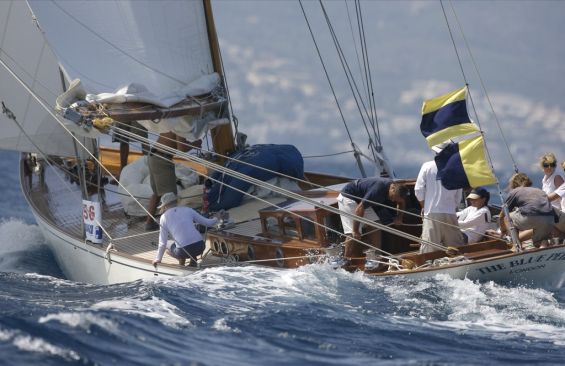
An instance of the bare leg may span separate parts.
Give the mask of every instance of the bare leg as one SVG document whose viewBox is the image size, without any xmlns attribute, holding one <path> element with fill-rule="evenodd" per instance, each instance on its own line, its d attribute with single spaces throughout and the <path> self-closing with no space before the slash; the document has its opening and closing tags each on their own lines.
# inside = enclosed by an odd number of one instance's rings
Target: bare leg
<svg viewBox="0 0 565 366">
<path fill-rule="evenodd" d="M 519 232 L 519 240 L 522 242 L 526 240 L 532 239 L 533 235 L 533 229 L 527 229 L 529 230 L 524 230 Z"/>
<path fill-rule="evenodd" d="M 349 238 L 344 242 L 345 246 L 344 256 L 347 258 L 354 258 L 363 257 L 364 255 L 363 250 L 364 246 L 361 244 L 355 241 L 351 238 Z"/>
<path fill-rule="evenodd" d="M 122 170 L 128 163 L 129 151 L 129 144 L 121 141 L 120 146 L 120 175 Z"/>
<path fill-rule="evenodd" d="M 147 224 L 154 222 L 152 216 L 154 217 L 156 212 L 158 203 L 160 199 L 160 197 L 155 194 L 153 194 L 150 199 L 148 206 L 148 211 L 150 215 L 147 216 L 146 223 Z"/>
</svg>

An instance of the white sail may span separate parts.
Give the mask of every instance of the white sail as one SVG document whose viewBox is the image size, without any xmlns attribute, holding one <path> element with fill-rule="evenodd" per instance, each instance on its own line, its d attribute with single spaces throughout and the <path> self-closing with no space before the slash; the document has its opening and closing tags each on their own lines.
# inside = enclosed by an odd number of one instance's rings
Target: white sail
<svg viewBox="0 0 565 366">
<path fill-rule="evenodd" d="M 33 92 L 50 110 L 54 111 L 55 98 L 64 90 L 57 60 L 45 42 L 44 38 L 34 22 L 30 10 L 25 1 L 0 1 L 0 60 L 28 86 Z M 75 156 L 73 141 L 69 135 L 49 113 L 16 78 L 4 66 L 0 66 L 0 99 L 15 116 L 18 124 L 4 114 L 0 114 L 0 149 L 42 153 L 43 154 L 63 156 Z"/>
<path fill-rule="evenodd" d="M 135 96 L 139 94 L 140 101 L 152 103 L 165 108 L 177 103 L 190 94 L 191 83 L 200 86 L 203 81 L 210 80 L 203 92 L 208 92 L 217 85 L 219 78 L 214 74 L 203 1 L 146 1 L 142 0 L 62 1 L 30 0 L 30 5 L 50 45 L 71 80 L 79 78 L 87 94 L 93 94 L 88 100 L 111 101 L 136 101 Z"/>
</svg>

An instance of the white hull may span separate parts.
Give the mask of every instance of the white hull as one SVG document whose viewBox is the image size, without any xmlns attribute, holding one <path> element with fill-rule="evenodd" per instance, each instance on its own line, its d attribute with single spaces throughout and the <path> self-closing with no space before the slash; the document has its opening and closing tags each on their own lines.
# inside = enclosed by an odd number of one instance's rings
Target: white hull
<svg viewBox="0 0 565 366">
<path fill-rule="evenodd" d="M 408 272 L 384 273 L 375 276 L 392 277 L 402 277 L 412 279 L 423 279 L 430 278 L 438 274 L 446 274 L 454 278 L 475 280 L 483 282 L 492 281 L 502 284 L 513 285 L 522 285 L 549 288 L 560 288 L 565 281 L 565 246 L 560 246 L 542 249 L 535 249 L 520 253 L 506 255 L 496 258 L 490 258 L 467 263 Z"/>
<path fill-rule="evenodd" d="M 130 257 L 110 252 L 109 259 L 104 250 L 95 246 L 76 239 L 46 222 L 31 208 L 39 226 L 61 269 L 67 278 L 74 281 L 97 284 L 110 284 L 128 282 L 146 278 L 180 276 L 192 273 L 196 269 L 183 269 L 163 266 L 159 266 L 158 271 L 150 263 Z"/>
<path fill-rule="evenodd" d="M 110 251 L 108 255 L 102 246 L 88 243 L 57 227 L 53 220 L 48 219 L 54 214 L 45 203 L 36 207 L 25 186 L 25 179 L 21 180 L 24 195 L 62 271 L 69 280 L 98 284 L 110 284 L 128 282 L 147 278 L 181 276 L 190 274 L 199 269 L 188 267 L 183 268 L 173 264 L 160 264 L 157 269 L 151 263 L 150 259 L 135 256 L 134 252 Z M 432 268 L 369 274 L 376 277 L 416 279 L 428 279 L 439 274 L 447 274 L 453 278 L 462 279 L 466 278 L 483 282 L 492 281 L 503 284 L 556 288 L 561 287 L 565 281 L 565 246 L 561 245 L 555 247 L 529 250 L 522 253 L 514 253 L 468 262 L 463 262 Z M 54 199 L 57 195 L 53 188 L 49 197 Z M 213 265 L 222 264 L 217 257 Z M 58 196 L 58 200 L 64 200 L 66 196 Z M 42 207 L 44 212 L 37 208 Z"/>
</svg>

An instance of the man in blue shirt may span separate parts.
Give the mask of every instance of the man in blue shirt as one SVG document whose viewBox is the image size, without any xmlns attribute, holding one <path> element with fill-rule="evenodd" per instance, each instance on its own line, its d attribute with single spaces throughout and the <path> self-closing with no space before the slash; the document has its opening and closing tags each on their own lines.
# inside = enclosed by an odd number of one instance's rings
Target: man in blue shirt
<svg viewBox="0 0 565 366">
<path fill-rule="evenodd" d="M 387 178 L 374 177 L 359 179 L 348 183 L 342 190 L 337 199 L 340 210 L 363 218 L 366 208 L 371 206 L 377 215 L 380 222 L 386 225 L 392 223 L 398 225 L 402 223 L 403 211 L 406 205 L 406 200 L 409 195 L 409 191 L 406 186 L 395 182 Z M 351 235 L 355 240 L 361 237 L 359 221 L 354 220 L 342 214 L 341 219 L 345 235 Z M 345 257 L 356 257 L 362 255 L 363 246 L 352 240 L 347 240 L 345 246 Z"/>
</svg>

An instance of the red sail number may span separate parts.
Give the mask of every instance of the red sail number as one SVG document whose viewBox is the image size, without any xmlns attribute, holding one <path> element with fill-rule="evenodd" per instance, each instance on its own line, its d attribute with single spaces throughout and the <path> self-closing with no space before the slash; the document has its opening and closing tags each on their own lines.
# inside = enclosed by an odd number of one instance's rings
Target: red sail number
<svg viewBox="0 0 565 366">
<path fill-rule="evenodd" d="M 89 218 L 92 222 L 95 218 L 95 213 L 94 206 L 92 205 L 90 206 L 89 207 Z"/>
</svg>

